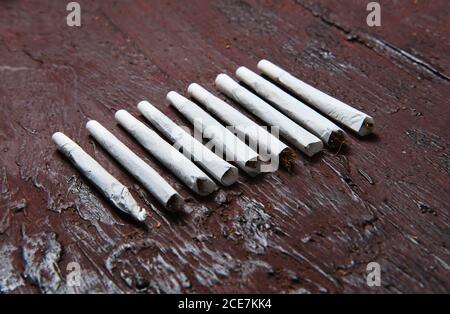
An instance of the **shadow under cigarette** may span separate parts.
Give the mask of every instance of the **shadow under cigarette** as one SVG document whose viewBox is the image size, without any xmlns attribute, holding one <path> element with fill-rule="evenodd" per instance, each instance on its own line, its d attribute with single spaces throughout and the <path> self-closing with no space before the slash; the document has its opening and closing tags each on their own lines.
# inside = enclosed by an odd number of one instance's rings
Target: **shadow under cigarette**
<svg viewBox="0 0 450 314">
<path fill-rule="evenodd" d="M 364 136 L 362 136 L 354 135 L 354 137 L 361 141 L 376 143 L 380 141 L 380 137 L 375 133 L 371 133 L 371 134 Z"/>
</svg>

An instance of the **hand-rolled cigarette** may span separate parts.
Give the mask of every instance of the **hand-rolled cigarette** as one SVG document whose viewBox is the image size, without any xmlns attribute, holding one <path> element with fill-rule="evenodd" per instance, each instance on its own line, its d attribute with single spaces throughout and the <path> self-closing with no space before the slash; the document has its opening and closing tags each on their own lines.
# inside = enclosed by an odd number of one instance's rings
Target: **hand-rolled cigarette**
<svg viewBox="0 0 450 314">
<path fill-rule="evenodd" d="M 139 207 L 136 201 L 131 194 L 128 189 L 108 172 L 94 159 L 72 140 L 61 132 L 57 132 L 53 134 L 52 139 L 61 153 L 65 155 L 78 170 L 103 194 L 103 196 L 117 208 L 122 211 L 130 215 L 135 219 L 141 222 L 145 220 L 147 213 L 143 208 Z"/>
<path fill-rule="evenodd" d="M 373 132 L 374 126 L 374 119 L 370 116 L 334 98 L 307 84 L 292 75 L 278 66 L 266 60 L 261 60 L 258 64 L 258 69 L 270 78 L 289 90 L 315 108 L 336 121 L 341 123 L 361 136 L 365 136 Z"/>
<path fill-rule="evenodd" d="M 237 77 L 253 89 L 262 97 L 266 99 L 278 109 L 307 130 L 317 136 L 327 145 L 331 147 L 339 147 L 344 141 L 344 131 L 335 124 L 320 114 L 297 99 L 293 97 L 272 83 L 250 70 L 244 67 L 239 67 L 236 72 Z"/>
<path fill-rule="evenodd" d="M 255 176 L 259 173 L 261 164 L 258 154 L 243 142 L 236 137 L 231 131 L 227 129 L 197 105 L 188 99 L 173 91 L 172 91 L 167 94 L 167 100 L 183 115 L 193 124 L 195 129 L 200 132 L 214 144 L 214 147 L 219 155 L 225 153 L 227 160 L 232 160 L 243 170 L 250 175 Z"/>
<path fill-rule="evenodd" d="M 278 127 L 282 135 L 291 143 L 308 156 L 312 156 L 322 150 L 323 144 L 321 140 L 307 131 L 290 119 L 278 111 L 269 104 L 245 88 L 241 86 L 227 75 L 225 74 L 219 74 L 215 81 L 217 88 L 226 95 L 240 104 L 249 111 L 263 121 L 269 125 Z"/>
<path fill-rule="evenodd" d="M 238 169 L 234 166 L 219 157 L 175 123 L 150 103 L 146 101 L 141 101 L 138 105 L 139 110 L 147 120 L 149 120 L 152 124 L 156 128 L 173 143 L 183 148 L 184 151 L 196 161 L 215 179 L 225 186 L 229 186 L 238 180 Z"/>
<path fill-rule="evenodd" d="M 190 160 L 152 130 L 125 110 L 118 110 L 115 115 L 116 120 L 151 154 L 193 191 L 200 195 L 208 195 L 218 188 L 216 184 L 201 170 Z"/>
<path fill-rule="evenodd" d="M 99 123 L 97 121 L 91 120 L 85 125 L 89 132 L 104 149 L 110 154 L 156 198 L 167 210 L 174 211 L 182 210 L 184 204 L 183 200 L 176 190 L 151 167 L 146 163 Z"/>
<path fill-rule="evenodd" d="M 272 162 L 274 157 L 281 161 L 282 164 L 289 169 L 292 168 L 294 153 L 290 148 L 276 137 L 243 114 L 225 102 L 208 91 L 197 83 L 193 83 L 189 85 L 188 90 L 189 95 L 195 99 L 204 106 L 217 117 L 218 117 L 224 122 L 235 127 L 237 131 L 245 135 L 253 142 L 257 144 L 259 149 L 258 152 L 260 156 L 264 156 L 267 160 L 271 160 L 271 165 L 274 165 L 269 171 L 276 171 L 278 168 L 278 163 Z"/>
</svg>

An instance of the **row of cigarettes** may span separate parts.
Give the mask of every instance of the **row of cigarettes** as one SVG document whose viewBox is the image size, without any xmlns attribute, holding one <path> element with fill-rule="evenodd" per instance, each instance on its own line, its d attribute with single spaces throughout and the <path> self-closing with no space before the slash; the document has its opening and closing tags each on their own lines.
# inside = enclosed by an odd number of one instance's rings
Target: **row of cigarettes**
<svg viewBox="0 0 450 314">
<path fill-rule="evenodd" d="M 188 88 L 189 96 L 203 106 L 207 111 L 192 101 L 173 91 L 167 93 L 167 101 L 194 125 L 194 130 L 201 132 L 202 136 L 210 141 L 216 150 L 212 151 L 199 139 L 193 136 L 148 102 L 144 100 L 138 104 L 138 110 L 168 141 L 125 110 L 116 111 L 115 117 L 119 124 L 128 132 L 154 157 L 195 193 L 202 195 L 208 195 L 217 189 L 215 180 L 225 187 L 233 184 L 238 178 L 238 168 L 252 176 L 265 172 L 272 172 L 278 170 L 278 160 L 288 168 L 295 154 L 293 150 L 271 133 L 225 102 L 194 82 Z M 237 68 L 236 76 L 248 89 L 225 74 L 219 74 L 215 81 L 216 87 L 224 94 L 238 103 L 269 126 L 277 128 L 279 132 L 288 142 L 307 155 L 312 156 L 322 150 L 324 144 L 330 147 L 340 146 L 345 140 L 345 132 L 326 116 L 361 136 L 370 134 L 375 126 L 373 118 L 299 80 L 286 71 L 266 60 L 258 62 L 258 68 L 264 76 L 259 75 L 244 67 Z M 177 191 L 149 165 L 97 121 L 90 120 L 86 127 L 91 136 L 162 204 L 169 211 L 181 211 L 185 202 Z M 51 137 L 58 148 L 97 189 L 117 208 L 142 222 L 147 216 L 146 210 L 140 207 L 127 188 L 114 177 L 72 140 L 62 133 L 58 132 Z M 245 138 L 239 138 L 221 123 L 231 126 Z M 245 140 L 257 144 L 254 150 Z M 226 152 L 226 160 L 216 151 Z M 307 105 L 298 99 L 304 100 Z M 221 121 L 216 120 L 212 114 Z"/>
</svg>

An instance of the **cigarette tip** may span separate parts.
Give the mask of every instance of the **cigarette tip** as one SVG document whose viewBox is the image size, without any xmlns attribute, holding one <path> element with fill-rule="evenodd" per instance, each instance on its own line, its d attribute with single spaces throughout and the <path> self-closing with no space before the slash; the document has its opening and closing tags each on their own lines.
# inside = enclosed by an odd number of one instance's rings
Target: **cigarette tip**
<svg viewBox="0 0 450 314">
<path fill-rule="evenodd" d="M 238 67 L 235 73 L 237 74 L 235 75 L 239 75 L 239 73 L 247 71 L 249 71 L 249 69 L 244 66 L 239 66 L 241 67 Z"/>
<path fill-rule="evenodd" d="M 191 83 L 188 87 L 187 92 L 188 90 L 188 92 L 192 97 L 192 94 L 194 90 L 195 89 L 200 87 L 200 85 L 196 83 Z"/>
<path fill-rule="evenodd" d="M 62 137 L 60 136 L 64 134 L 60 132 L 55 132 L 54 134 L 53 132 L 52 139 L 55 139 L 59 137 Z"/>
<path fill-rule="evenodd" d="M 87 130 L 91 132 L 91 131 L 95 129 L 102 128 L 102 126 L 98 121 L 94 120 L 89 120 L 86 124 L 86 126 Z"/>
<path fill-rule="evenodd" d="M 181 98 L 179 97 L 183 97 L 180 94 L 174 91 L 170 91 L 167 95 L 166 97 L 167 101 L 168 101 L 173 104 L 175 104 L 175 100 Z"/>
<path fill-rule="evenodd" d="M 269 61 L 265 59 L 262 59 L 258 62 L 257 67 L 259 68 L 264 66 L 265 65 L 270 64 L 270 63 Z"/>
<path fill-rule="evenodd" d="M 52 141 L 57 145 L 58 145 L 67 137 L 61 132 L 55 132 L 52 136 Z"/>
<path fill-rule="evenodd" d="M 274 64 L 269 61 L 265 59 L 263 59 L 259 61 L 257 65 L 258 70 L 270 76 L 277 76 L 284 72 L 283 71 L 283 70 Z"/>
<path fill-rule="evenodd" d="M 121 117 L 124 117 L 130 115 L 126 110 L 122 109 L 118 110 L 115 114 L 115 116 L 116 120 L 120 120 Z"/>
<path fill-rule="evenodd" d="M 140 101 L 137 105 L 138 109 L 141 110 L 149 106 L 150 105 L 151 105 L 148 101 L 144 100 Z"/>
<path fill-rule="evenodd" d="M 358 133 L 360 136 L 365 136 L 370 134 L 373 132 L 375 124 L 375 122 L 373 118 L 369 116 L 367 116 L 364 120 L 362 125 L 359 130 Z"/>
<path fill-rule="evenodd" d="M 229 77 L 225 74 L 221 73 L 222 74 L 218 74 L 215 80 L 215 84 L 218 85 L 218 83 L 222 80 L 226 79 Z"/>
<path fill-rule="evenodd" d="M 168 100 L 170 100 L 170 98 L 177 94 L 175 91 L 171 91 L 167 93 L 166 98 Z"/>
<path fill-rule="evenodd" d="M 95 125 L 97 121 L 93 120 L 89 120 L 86 124 L 86 128 L 90 129 L 89 128 L 94 126 Z"/>
</svg>

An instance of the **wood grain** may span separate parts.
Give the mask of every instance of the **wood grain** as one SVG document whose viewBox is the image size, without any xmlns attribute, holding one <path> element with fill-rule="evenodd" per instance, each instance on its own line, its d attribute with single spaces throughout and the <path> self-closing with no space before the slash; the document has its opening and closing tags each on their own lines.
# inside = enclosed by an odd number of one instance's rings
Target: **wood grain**
<svg viewBox="0 0 450 314">
<path fill-rule="evenodd" d="M 0 209 L 0 291 L 5 293 L 56 292 L 135 292 L 166 293 L 222 292 L 331 293 L 354 292 L 383 293 L 418 292 L 449 292 L 449 140 L 448 22 L 443 13 L 448 6 L 447 1 L 382 3 L 382 26 L 375 29 L 366 27 L 366 1 L 153 1 L 81 1 L 82 27 L 67 27 L 65 1 L 0 1 L 0 150 Z M 239 183 L 206 198 L 194 196 L 171 173 L 152 158 L 114 122 L 113 113 L 122 107 L 137 115 L 136 102 L 147 99 L 180 124 L 191 126 L 166 104 L 165 95 L 170 89 L 185 93 L 188 84 L 194 81 L 213 91 L 214 76 L 222 72 L 232 75 L 239 64 L 254 70 L 260 58 L 269 59 L 322 90 L 374 116 L 377 124 L 376 134 L 364 140 L 349 135 L 348 144 L 339 152 L 327 151 L 311 160 L 298 153 L 295 172 L 290 174 L 283 170 L 254 179 L 241 174 Z M 97 119 L 155 168 L 188 200 L 188 213 L 180 217 L 168 216 L 144 190 L 88 136 L 84 126 L 88 119 Z M 147 229 L 115 211 L 79 174 L 51 143 L 51 133 L 60 130 L 76 141 L 129 188 L 151 214 Z M 366 265 L 374 260 L 382 266 L 382 286 L 373 288 L 366 286 Z M 81 287 L 67 285 L 67 265 L 73 261 L 81 264 Z"/>
</svg>

